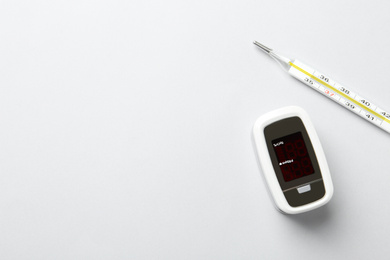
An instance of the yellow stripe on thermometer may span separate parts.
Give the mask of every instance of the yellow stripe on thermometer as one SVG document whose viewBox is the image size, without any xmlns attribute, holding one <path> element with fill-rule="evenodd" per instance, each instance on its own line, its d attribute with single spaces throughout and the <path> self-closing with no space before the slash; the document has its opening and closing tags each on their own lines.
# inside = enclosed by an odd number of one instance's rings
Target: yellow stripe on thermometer
<svg viewBox="0 0 390 260">
<path fill-rule="evenodd" d="M 389 133 L 390 133 L 390 113 L 375 105 L 371 102 L 357 94 L 353 92 L 348 88 L 334 81 L 326 75 L 315 70 L 303 63 L 297 60 L 291 60 L 273 52 L 273 50 L 255 41 L 254 44 L 261 48 L 265 52 L 271 56 L 285 68 L 288 73 L 308 86 L 314 89 L 351 111 Z"/>
</svg>

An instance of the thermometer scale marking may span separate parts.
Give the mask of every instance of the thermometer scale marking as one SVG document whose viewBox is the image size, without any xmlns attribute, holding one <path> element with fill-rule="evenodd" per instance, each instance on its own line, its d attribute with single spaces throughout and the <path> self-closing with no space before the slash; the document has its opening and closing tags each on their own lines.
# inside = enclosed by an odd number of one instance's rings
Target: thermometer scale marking
<svg viewBox="0 0 390 260">
<path fill-rule="evenodd" d="M 390 124 L 390 114 L 385 111 L 374 105 L 370 102 L 335 82 L 321 73 L 312 69 L 296 60 L 295 59 L 294 63 L 290 61 L 289 64 L 291 67 L 289 71 L 290 74 L 304 83 L 309 86 L 319 91 L 323 94 L 329 95 L 333 100 L 342 105 L 348 107 L 352 111 L 361 116 L 367 120 L 377 125 L 381 126 L 384 121 Z M 335 88 L 340 85 L 339 89 Z M 307 71 L 314 71 L 311 73 Z M 332 93 L 331 91 L 336 92 Z M 366 112 L 371 113 L 367 114 Z M 300 73 L 296 73 L 299 71 Z M 337 93 L 338 95 L 334 94 Z"/>
<path fill-rule="evenodd" d="M 342 85 L 334 81 L 330 78 L 297 60 L 292 60 L 276 53 L 270 48 L 254 40 L 254 44 L 278 62 L 289 74 L 308 86 L 314 89 L 339 104 L 387 132 L 390 133 L 390 113 L 376 106 L 366 99 L 353 92 Z"/>
</svg>

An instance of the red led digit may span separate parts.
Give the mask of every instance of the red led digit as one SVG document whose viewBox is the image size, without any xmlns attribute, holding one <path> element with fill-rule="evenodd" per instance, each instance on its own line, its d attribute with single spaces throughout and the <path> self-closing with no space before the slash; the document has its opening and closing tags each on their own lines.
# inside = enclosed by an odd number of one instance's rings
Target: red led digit
<svg viewBox="0 0 390 260">
<path fill-rule="evenodd" d="M 285 157 L 285 155 L 281 146 L 278 146 L 274 148 L 276 152 L 279 162 L 282 162 L 286 160 Z"/>
<path fill-rule="evenodd" d="M 291 165 L 293 173 L 295 178 L 293 179 L 299 178 L 303 176 L 303 172 L 301 168 L 301 164 L 298 162 L 296 161 L 291 164 Z"/>
<path fill-rule="evenodd" d="M 302 139 L 300 139 L 295 141 L 295 147 L 296 145 L 298 155 L 302 157 L 307 155 L 307 151 L 305 147 L 304 143 Z"/>
<path fill-rule="evenodd" d="M 297 131 L 297 133 L 286 136 L 272 141 L 274 149 L 284 180 L 287 182 L 315 173 L 306 146 L 305 142 L 301 133 Z"/>
<path fill-rule="evenodd" d="M 290 159 L 295 159 L 297 155 L 295 151 L 295 148 L 292 142 L 289 142 L 285 144 L 285 150 L 287 153 L 287 158 Z"/>
<path fill-rule="evenodd" d="M 290 181 L 294 179 L 293 173 L 292 173 L 290 165 L 286 164 L 286 165 L 281 166 L 282 174 L 283 172 L 283 177 L 286 182 Z"/>
<path fill-rule="evenodd" d="M 306 157 L 301 160 L 302 167 L 305 174 L 306 175 L 308 175 L 314 172 L 314 170 L 310 160 L 308 157 Z"/>
</svg>

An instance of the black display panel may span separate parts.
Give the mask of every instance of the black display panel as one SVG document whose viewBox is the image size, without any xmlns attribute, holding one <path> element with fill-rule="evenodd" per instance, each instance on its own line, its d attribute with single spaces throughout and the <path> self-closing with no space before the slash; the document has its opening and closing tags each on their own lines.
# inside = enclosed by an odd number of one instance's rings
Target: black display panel
<svg viewBox="0 0 390 260">
<path fill-rule="evenodd" d="M 269 154 L 271 158 L 272 165 L 275 171 L 276 176 L 281 187 L 284 192 L 290 189 L 295 188 L 304 184 L 313 182 L 322 178 L 321 173 L 314 149 L 309 136 L 301 119 L 296 116 L 283 119 L 270 124 L 264 128 L 264 134 Z M 286 181 L 279 162 L 283 162 L 283 156 L 279 160 L 277 153 L 273 144 L 277 144 L 277 141 L 290 142 L 294 145 L 294 141 L 298 140 L 303 139 L 303 142 L 307 151 L 307 155 L 298 157 L 293 161 L 296 161 L 305 157 L 308 157 L 314 171 L 310 175 L 308 169 L 306 169 L 306 174 L 300 177 L 300 173 L 298 170 L 294 178 L 294 172 L 292 172 L 292 176 L 286 176 Z M 286 150 L 281 150 L 285 152 L 284 157 L 287 161 L 288 156 Z M 293 148 L 296 150 L 300 149 L 301 145 L 300 141 L 298 141 L 298 148 Z M 307 167 L 307 159 L 304 159 L 303 165 Z M 303 151 L 299 150 L 300 155 L 304 155 Z M 290 145 L 287 151 L 292 150 Z M 284 170 L 288 171 L 287 166 Z M 301 133 L 296 136 L 293 136 L 298 133 Z M 292 136 L 290 140 L 288 136 Z M 302 162 L 300 161 L 302 168 Z"/>
<path fill-rule="evenodd" d="M 289 182 L 314 173 L 314 170 L 312 162 L 309 156 L 308 150 L 301 132 L 297 132 L 277 139 L 272 140 L 272 145 L 277 157 L 277 162 L 280 168 L 285 182 Z"/>
</svg>

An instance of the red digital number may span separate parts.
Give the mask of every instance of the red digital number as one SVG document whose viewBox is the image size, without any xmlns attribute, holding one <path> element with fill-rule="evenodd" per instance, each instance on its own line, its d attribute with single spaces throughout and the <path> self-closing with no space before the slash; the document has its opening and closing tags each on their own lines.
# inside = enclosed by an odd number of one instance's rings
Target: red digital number
<svg viewBox="0 0 390 260">
<path fill-rule="evenodd" d="M 298 155 L 302 157 L 306 155 L 307 153 L 307 151 L 304 144 L 303 140 L 299 139 L 301 140 L 296 140 L 295 142 L 295 146 L 297 149 L 297 151 Z"/>
<path fill-rule="evenodd" d="M 289 165 L 285 164 L 286 165 L 281 166 L 282 174 L 283 172 L 283 177 L 286 182 L 290 181 L 294 179 L 293 172 L 292 174 L 291 167 Z"/>
<path fill-rule="evenodd" d="M 301 160 L 302 167 L 305 175 L 309 175 L 309 174 L 313 173 L 314 170 L 310 161 L 308 157 L 306 157 Z"/>
<path fill-rule="evenodd" d="M 295 151 L 295 148 L 293 144 L 293 143 L 290 142 L 285 144 L 285 150 L 287 154 L 287 158 L 290 159 L 294 159 L 298 156 L 297 155 Z"/>
<path fill-rule="evenodd" d="M 299 178 L 303 176 L 303 172 L 301 168 L 301 164 L 298 162 L 296 161 L 291 164 L 291 167 L 295 178 L 293 179 Z"/>
</svg>

